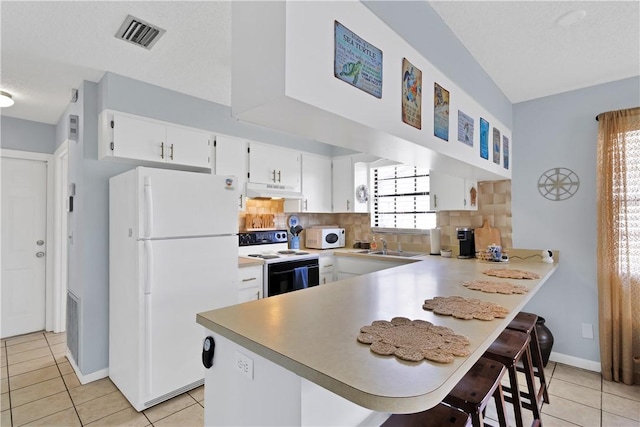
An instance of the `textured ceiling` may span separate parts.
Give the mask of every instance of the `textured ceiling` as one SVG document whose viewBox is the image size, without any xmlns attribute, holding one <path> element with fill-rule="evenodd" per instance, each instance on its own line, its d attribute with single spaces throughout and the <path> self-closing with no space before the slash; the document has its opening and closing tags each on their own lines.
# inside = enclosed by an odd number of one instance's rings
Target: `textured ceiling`
<svg viewBox="0 0 640 427">
<path fill-rule="evenodd" d="M 431 5 L 463 44 L 512 103 L 528 100 L 567 91 L 640 75 L 640 1 L 609 2 L 603 1 L 431 1 Z M 586 10 L 585 19 L 571 26 L 565 27 L 555 24 L 558 18 L 573 10 Z"/>
<path fill-rule="evenodd" d="M 14 94 L 15 105 L 1 111 L 5 115 L 55 125 L 70 102 L 71 89 L 79 87 L 83 80 L 98 82 L 106 70 L 112 72 L 225 105 L 230 105 L 230 3 L 221 1 L 157 1 L 148 2 L 126 1 L 5 1 L 0 1 L 0 89 Z M 516 102 L 632 76 L 640 75 L 640 2 L 522 2 L 449 1 L 431 3 L 435 9 L 510 100 Z M 168 31 L 151 51 L 118 40 L 113 36 L 128 13 Z M 573 27 L 558 27 L 553 23 L 557 17 L 574 8 L 587 10 L 587 18 Z"/>
<path fill-rule="evenodd" d="M 14 94 L 15 105 L 2 111 L 4 115 L 53 124 L 58 121 L 70 101 L 71 89 L 79 87 L 83 80 L 98 82 L 106 71 L 112 72 L 208 100 L 230 105 L 230 4 L 226 2 L 179 2 L 45 1 L 41 2 L 23 1 L 12 2 L 0 1 L 1 57 L 0 88 Z M 114 35 L 128 14 L 168 30 L 152 49 L 148 50 L 117 39 Z"/>
</svg>

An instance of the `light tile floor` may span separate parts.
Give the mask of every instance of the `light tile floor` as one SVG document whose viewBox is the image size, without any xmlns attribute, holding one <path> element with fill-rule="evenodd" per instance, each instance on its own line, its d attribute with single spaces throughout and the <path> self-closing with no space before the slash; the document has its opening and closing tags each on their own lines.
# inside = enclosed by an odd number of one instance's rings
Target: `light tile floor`
<svg viewBox="0 0 640 427">
<path fill-rule="evenodd" d="M 204 388 L 200 387 L 141 412 L 135 411 L 110 380 L 106 378 L 84 385 L 80 384 L 65 355 L 66 349 L 65 335 L 41 332 L 7 339 L 1 341 L 1 363 L 0 378 L 2 389 L 0 426 L 85 426 L 203 426 L 204 404 Z M 640 386 L 628 386 L 601 380 L 600 374 L 550 362 L 545 370 L 549 384 L 550 404 L 544 405 L 542 419 L 545 426 L 640 427 Z M 495 420 L 495 408 L 489 406 L 486 416 Z M 530 425 L 532 419 L 529 411 L 525 411 L 525 425 Z M 508 405 L 510 425 L 514 425 L 512 410 Z"/>
</svg>

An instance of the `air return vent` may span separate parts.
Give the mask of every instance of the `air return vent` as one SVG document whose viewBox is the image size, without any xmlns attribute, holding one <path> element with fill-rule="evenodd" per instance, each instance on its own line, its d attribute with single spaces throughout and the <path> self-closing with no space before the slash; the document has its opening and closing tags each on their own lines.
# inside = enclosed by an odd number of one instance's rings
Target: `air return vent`
<svg viewBox="0 0 640 427">
<path fill-rule="evenodd" d="M 120 39 L 148 49 L 151 49 L 158 40 L 165 32 L 165 30 L 141 20 L 135 17 L 128 15 L 115 36 Z"/>
</svg>

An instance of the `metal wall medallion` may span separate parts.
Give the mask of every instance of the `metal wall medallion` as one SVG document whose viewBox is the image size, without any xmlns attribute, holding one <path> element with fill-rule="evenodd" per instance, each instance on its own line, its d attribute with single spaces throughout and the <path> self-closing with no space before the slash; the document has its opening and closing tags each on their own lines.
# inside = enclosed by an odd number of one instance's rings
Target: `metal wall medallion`
<svg viewBox="0 0 640 427">
<path fill-rule="evenodd" d="M 578 191 L 580 183 L 577 174 L 569 169 L 565 168 L 557 167 L 548 170 L 541 175 L 538 181 L 538 190 L 543 197 L 552 201 L 560 201 L 565 200 L 573 196 Z"/>
</svg>

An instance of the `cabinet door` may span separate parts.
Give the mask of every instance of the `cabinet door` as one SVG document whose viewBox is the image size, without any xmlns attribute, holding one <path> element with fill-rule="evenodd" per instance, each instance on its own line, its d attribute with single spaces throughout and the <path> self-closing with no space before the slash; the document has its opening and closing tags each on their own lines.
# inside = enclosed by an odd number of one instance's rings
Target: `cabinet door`
<svg viewBox="0 0 640 427">
<path fill-rule="evenodd" d="M 430 174 L 430 206 L 431 210 L 439 211 L 446 210 L 465 210 L 463 190 L 465 179 L 431 171 Z"/>
<path fill-rule="evenodd" d="M 262 298 L 262 288 L 258 287 L 251 287 L 249 288 L 239 289 L 238 302 L 241 303 L 257 300 Z"/>
<path fill-rule="evenodd" d="M 209 133 L 192 129 L 171 126 L 167 126 L 166 129 L 168 148 L 165 148 L 165 155 L 168 162 L 184 165 L 206 168 L 211 168 L 212 145 L 211 143 L 212 139 Z"/>
<path fill-rule="evenodd" d="M 228 136 L 218 135 L 215 139 L 215 175 L 222 175 L 235 176 L 238 180 L 238 184 L 240 188 L 239 200 L 238 201 L 240 211 L 246 211 L 246 190 L 245 185 L 247 178 L 247 165 L 248 161 L 247 154 L 247 145 L 246 141 Z"/>
<path fill-rule="evenodd" d="M 283 185 L 294 191 L 300 191 L 301 175 L 301 170 L 300 153 L 288 149 L 267 145 L 252 142 L 248 144 L 250 148 L 249 157 L 249 181 L 253 183 Z"/>
<path fill-rule="evenodd" d="M 354 212 L 354 196 L 355 192 L 353 182 L 353 167 L 352 160 L 350 156 L 338 157 L 333 159 L 332 176 L 332 190 L 333 212 Z"/>
<path fill-rule="evenodd" d="M 320 284 L 324 284 L 329 283 L 334 281 L 335 267 L 334 269 L 335 257 L 333 256 L 321 256 L 319 259 Z"/>
<path fill-rule="evenodd" d="M 168 150 L 166 136 L 166 126 L 151 121 L 114 114 L 113 141 L 113 153 L 114 157 L 143 160 L 144 161 L 165 162 L 168 154 Z"/>
<path fill-rule="evenodd" d="M 331 175 L 331 158 L 305 154 L 302 154 L 302 192 L 305 198 L 302 201 L 302 212 L 325 213 L 330 213 L 332 200 Z"/>
<path fill-rule="evenodd" d="M 276 171 L 277 183 L 292 188 L 296 191 L 300 191 L 301 187 L 301 153 L 292 150 L 282 149 L 279 154 L 275 165 Z"/>
</svg>

